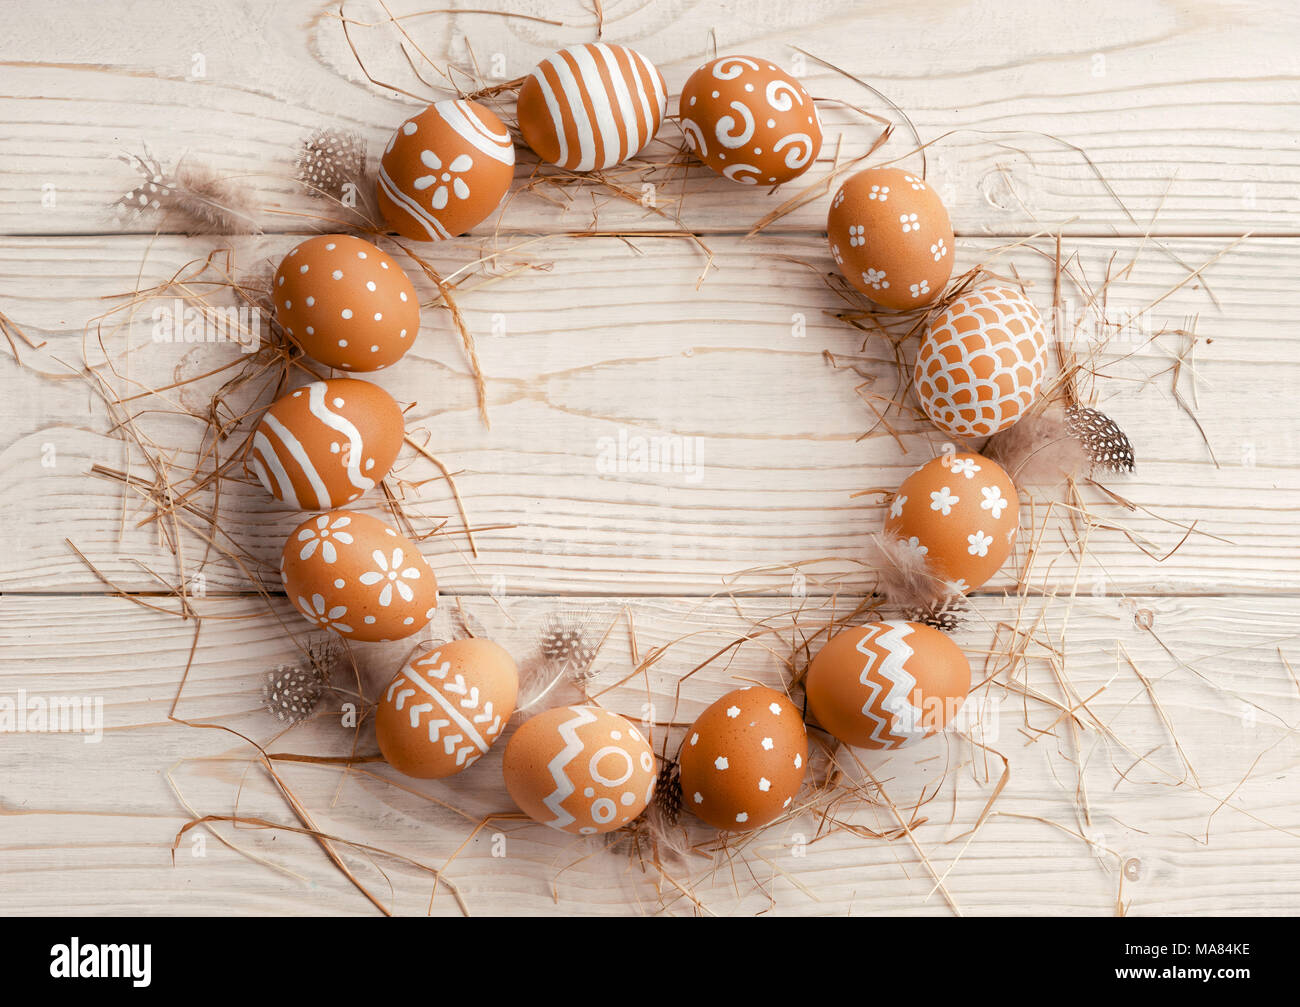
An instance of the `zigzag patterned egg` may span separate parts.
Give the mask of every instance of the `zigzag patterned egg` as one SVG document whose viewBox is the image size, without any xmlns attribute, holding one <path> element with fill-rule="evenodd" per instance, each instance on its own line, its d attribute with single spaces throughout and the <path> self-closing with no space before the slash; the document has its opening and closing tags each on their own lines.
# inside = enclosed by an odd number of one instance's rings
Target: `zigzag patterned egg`
<svg viewBox="0 0 1300 1007">
<path fill-rule="evenodd" d="M 346 638 L 369 642 L 402 639 L 420 631 L 432 617 L 437 607 L 437 585 L 435 575 L 414 544 L 384 522 L 367 514 L 335 509 L 306 519 L 290 534 L 281 553 L 280 574 L 288 597 L 307 621 Z"/>
<path fill-rule="evenodd" d="M 396 674 L 382 693 L 375 716 L 378 745 L 387 762 L 401 773 L 416 778 L 444 778 L 465 770 L 487 752 L 514 711 L 518 688 L 517 665 L 501 646 L 484 639 L 462 639 L 443 644 L 425 654 L 414 658 Z"/>
<path fill-rule="evenodd" d="M 917 357 L 914 376 L 918 397 L 928 417 L 942 430 L 954 437 L 970 438 L 990 436 L 1013 425 L 1037 399 L 1047 367 L 1046 339 L 1041 316 L 1032 302 L 1020 290 L 1002 286 L 985 286 L 967 293 L 953 301 L 931 321 Z"/>
<path fill-rule="evenodd" d="M 402 410 L 386 391 L 371 383 L 346 378 L 314 382 L 287 394 L 270 405 L 255 430 L 247 465 L 271 495 L 301 510 L 330 509 L 357 499 L 387 475 L 400 449 L 405 432 Z"/>
<path fill-rule="evenodd" d="M 744 56 L 726 56 L 711 61 L 693 73 L 683 89 L 679 104 L 681 126 L 689 148 L 714 172 L 741 183 L 775 185 L 803 175 L 820 151 L 822 140 L 820 120 L 811 97 L 798 81 L 769 61 Z"/>
<path fill-rule="evenodd" d="M 965 655 L 945 633 L 923 624 L 899 621 L 882 621 L 842 631 L 831 638 L 810 664 L 805 683 L 809 711 L 819 724 L 836 738 L 852 746 L 873 749 L 892 749 L 926 738 L 943 729 L 957 713 L 969 692 L 971 670 Z"/>
<path fill-rule="evenodd" d="M 513 177 L 514 147 L 506 127 L 490 109 L 469 100 L 448 100 L 435 103 L 402 124 L 391 138 L 382 157 L 377 185 L 379 207 L 388 225 L 411 240 L 430 241 L 461 235 L 490 216 L 505 196 Z"/>
<path fill-rule="evenodd" d="M 540 62 L 521 87 L 517 106 L 519 127 L 526 143 L 542 160 L 578 172 L 609 168 L 630 158 L 644 148 L 656 134 L 666 111 L 667 91 L 662 75 L 645 56 L 626 46 L 602 43 L 589 43 L 564 48 Z"/>
<path fill-rule="evenodd" d="M 622 827 L 640 815 L 652 797 L 656 779 L 655 758 L 649 744 L 635 726 L 621 716 L 597 707 L 560 707 L 540 713 L 523 723 L 511 738 L 504 755 L 503 773 L 507 789 L 520 809 L 536 821 L 565 832 L 584 835 L 603 833 Z"/>
</svg>

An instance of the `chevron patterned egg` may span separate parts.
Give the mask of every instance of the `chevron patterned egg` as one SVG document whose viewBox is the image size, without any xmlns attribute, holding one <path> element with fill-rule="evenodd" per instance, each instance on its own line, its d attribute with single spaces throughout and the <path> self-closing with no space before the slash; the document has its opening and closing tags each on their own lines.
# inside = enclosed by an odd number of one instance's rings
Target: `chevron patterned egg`
<svg viewBox="0 0 1300 1007">
<path fill-rule="evenodd" d="M 1014 486 L 1005 471 L 989 458 L 973 453 L 945 454 L 921 466 L 905 479 L 893 497 L 884 530 L 921 553 L 935 576 L 947 582 L 950 589 L 962 594 L 981 586 L 998 571 L 1012 551 L 1018 528 L 1018 497 Z"/>
<path fill-rule="evenodd" d="M 487 752 L 514 711 L 518 688 L 518 672 L 514 660 L 502 647 L 488 640 L 470 638 L 445 643 L 413 659 L 396 674 L 381 695 L 376 714 L 376 731 L 379 747 L 387 762 L 401 773 L 416 778 L 444 778 L 465 770 Z"/>
<path fill-rule="evenodd" d="M 780 817 L 791 805 L 802 784 L 807 760 L 807 738 L 800 710 L 782 693 L 763 687 L 748 687 L 725 694 L 699 716 L 683 740 L 679 761 L 683 805 L 716 829 L 740 831 L 758 828 Z"/>
<path fill-rule="evenodd" d="M 945 633 L 924 624 L 900 621 L 882 621 L 842 631 L 831 638 L 810 664 L 805 683 L 809 712 L 826 731 L 845 743 L 861 748 L 892 749 L 926 738 L 943 729 L 957 713 L 969 692 L 971 671 L 965 655 Z"/>
<path fill-rule="evenodd" d="M 433 616 L 438 602 L 436 576 L 413 543 L 383 521 L 366 514 L 345 510 L 332 510 L 306 519 L 290 534 L 282 551 L 280 573 L 288 598 L 309 622 L 346 638 L 369 642 L 402 639 L 420 631 Z"/>
<path fill-rule="evenodd" d="M 490 216 L 501 202 L 513 179 L 514 147 L 506 127 L 490 109 L 469 100 L 448 100 L 437 102 L 402 124 L 390 139 L 382 158 L 377 184 L 379 208 L 388 224 L 401 235 L 417 241 L 431 241 L 461 235 Z"/>
<path fill-rule="evenodd" d="M 349 378 L 314 382 L 282 396 L 269 407 L 255 430 L 247 465 L 273 497 L 302 510 L 329 509 L 357 499 L 387 474 L 396 458 L 404 437 L 403 411 L 388 393 L 374 384 Z"/>
<path fill-rule="evenodd" d="M 679 108 L 682 131 L 691 150 L 713 171 L 739 183 L 773 185 L 786 182 L 804 173 L 820 151 L 822 139 L 820 123 L 812 98 L 797 80 L 767 60 L 741 56 L 727 56 L 710 61 L 692 74 L 682 91 Z"/>
<path fill-rule="evenodd" d="M 382 369 L 397 361 L 413 344 L 419 332 L 420 314 L 416 293 L 410 279 L 393 258 L 366 240 L 346 235 L 320 235 L 300 243 L 283 258 L 272 281 L 276 318 L 289 336 L 311 357 L 330 367 L 361 372 Z"/>
<path fill-rule="evenodd" d="M 519 92 L 517 108 L 519 127 L 526 143 L 542 160 L 578 172 L 606 169 L 623 162 L 645 148 L 657 132 L 666 111 L 667 90 L 662 75 L 646 57 L 626 46 L 602 43 L 588 43 L 568 47 L 543 60 L 526 79 Z"/>
<path fill-rule="evenodd" d="M 1047 366 L 1046 338 L 1041 317 L 1033 303 L 1020 290 L 1004 286 L 984 286 L 960 296 L 931 320 L 915 364 L 915 385 L 920 403 L 933 423 L 949 435 L 962 438 L 987 437 L 1011 426 L 1026 412 L 1038 397 Z"/>
<path fill-rule="evenodd" d="M 622 827 L 640 815 L 653 795 L 656 778 L 655 756 L 644 736 L 625 718 L 597 707 L 561 707 L 542 712 L 523 723 L 509 741 L 504 756 L 503 774 L 507 788 L 518 807 L 536 821 L 565 832 L 584 835 L 603 833 Z"/>
</svg>

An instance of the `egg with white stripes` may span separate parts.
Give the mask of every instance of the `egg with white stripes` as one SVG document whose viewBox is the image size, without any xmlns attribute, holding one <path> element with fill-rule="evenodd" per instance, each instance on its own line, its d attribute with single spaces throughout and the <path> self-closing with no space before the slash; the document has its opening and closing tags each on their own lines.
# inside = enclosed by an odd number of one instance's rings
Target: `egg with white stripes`
<svg viewBox="0 0 1300 1007">
<path fill-rule="evenodd" d="M 329 509 L 356 500 L 386 476 L 396 458 L 404 437 L 403 411 L 388 393 L 372 383 L 351 379 L 331 379 L 311 383 L 286 394 L 270 406 L 254 430 L 247 466 L 272 496 L 300 510 Z"/>
<path fill-rule="evenodd" d="M 518 688 L 518 667 L 508 652 L 490 640 L 470 638 L 439 644 L 409 660 L 381 692 L 376 712 L 376 738 L 385 760 L 398 771 L 413 778 L 444 778 L 466 770 L 489 750 L 514 712 Z"/>
<path fill-rule="evenodd" d="M 661 73 L 645 56 L 626 46 L 602 43 L 587 43 L 564 48 L 541 61 L 521 86 L 517 106 L 519 127 L 526 143 L 544 161 L 577 172 L 611 168 L 643 150 L 657 132 L 666 112 L 667 90 Z"/>
<path fill-rule="evenodd" d="M 377 186 L 379 208 L 388 225 L 403 236 L 418 241 L 439 240 L 463 234 L 490 216 L 500 204 L 513 180 L 514 148 L 507 128 L 491 110 L 476 102 L 462 99 L 439 101 L 400 125 L 391 138 L 382 156 Z"/>
<path fill-rule="evenodd" d="M 805 680 L 808 710 L 818 724 L 836 738 L 852 746 L 871 749 L 894 749 L 932 736 L 952 721 L 968 695 L 972 670 L 963 652 L 945 633 L 924 624 L 902 621 L 881 621 L 841 631 L 832 637 L 811 662 Z"/>
</svg>

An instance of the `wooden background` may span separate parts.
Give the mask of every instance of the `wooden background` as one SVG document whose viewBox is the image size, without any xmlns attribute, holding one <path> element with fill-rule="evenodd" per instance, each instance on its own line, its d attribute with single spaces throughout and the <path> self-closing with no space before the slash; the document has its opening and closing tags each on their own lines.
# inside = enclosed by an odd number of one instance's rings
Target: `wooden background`
<svg viewBox="0 0 1300 1007">
<path fill-rule="evenodd" d="M 1057 517 L 1047 519 L 1036 559 L 986 585 L 959 640 L 994 683 L 988 737 L 1011 767 L 991 814 L 971 837 L 1003 768 L 954 731 L 891 757 L 863 756 L 863 765 L 908 820 L 919 795 L 933 796 L 911 841 L 839 833 L 818 839 L 811 815 L 726 854 L 697 853 L 668 871 L 693 899 L 627 854 L 511 819 L 493 822 L 465 843 L 480 818 L 509 810 L 497 748 L 461 780 L 404 782 L 381 766 L 277 765 L 322 831 L 448 870 L 438 890 L 412 862 L 343 845 L 339 855 L 393 912 L 915 914 L 1297 913 L 1300 909 L 1300 686 L 1294 670 L 1300 621 L 1300 439 L 1295 298 L 1300 261 L 1300 12 L 1290 3 L 1080 3 L 632 2 L 605 0 L 603 38 L 635 45 L 661 67 L 672 95 L 714 49 L 798 64 L 822 106 L 828 141 L 809 181 L 867 150 L 881 127 L 841 101 L 898 123 L 876 162 L 909 154 L 917 140 L 881 98 L 791 47 L 851 71 L 909 114 L 958 232 L 958 271 L 1023 238 L 998 263 L 1051 305 L 1057 234 L 1071 274 L 1093 287 L 1132 264 L 1107 290 L 1107 317 L 1139 316 L 1110 335 L 1088 394 L 1131 433 L 1139 471 L 1107 482 L 1131 507 L 1089 491 L 1094 526 L 1082 561 Z M 227 726 L 262 744 L 278 732 L 259 702 L 262 678 L 309 637 L 280 598 L 269 609 L 230 562 L 167 550 L 139 497 L 89 469 L 139 470 L 81 369 L 112 367 L 126 393 L 169 386 L 236 360 L 235 346 L 153 344 L 147 316 L 86 334 L 118 294 L 155 283 L 220 246 L 251 271 L 291 248 L 319 209 L 294 182 L 295 148 L 317 126 L 355 129 L 375 154 L 417 101 L 365 80 L 332 7 L 312 0 L 154 4 L 87 2 L 32 5 L 0 32 L 0 311 L 43 347 L 0 356 L 0 694 L 102 696 L 104 740 L 37 734 L 0 735 L 0 912 L 368 914 L 376 909 L 302 834 L 212 824 L 171 843 L 192 816 L 238 814 L 297 824 L 245 741 L 167 720 L 183 673 L 190 675 L 175 716 Z M 883 402 L 897 392 L 893 346 L 841 322 L 819 199 L 748 239 L 749 226 L 788 196 L 739 188 L 697 168 L 658 175 L 659 214 L 595 188 L 520 195 L 502 217 L 429 253 L 445 272 L 537 235 L 493 284 L 468 284 L 459 296 L 487 377 L 491 430 L 481 423 L 463 350 L 444 309 L 426 308 L 419 345 L 380 379 L 456 475 L 481 553 L 472 557 L 444 481 L 432 480 L 406 506 L 422 520 L 450 519 L 425 546 L 445 594 L 429 638 L 463 632 L 454 615 L 524 656 L 549 612 L 576 609 L 615 627 L 597 661 L 597 689 L 621 680 L 653 648 L 686 635 L 652 669 L 600 699 L 626 713 L 681 725 L 737 680 L 780 681 L 782 648 L 751 645 L 692 678 L 675 706 L 677 679 L 758 621 L 804 603 L 811 628 L 871 590 L 862 541 L 882 520 L 881 495 L 941 446 L 937 432 L 907 413 L 883 431 L 854 389 L 866 374 Z M 580 1 L 474 0 L 466 5 L 536 15 L 562 24 L 465 11 L 404 20 L 412 44 L 390 24 L 351 30 L 373 77 L 433 99 L 410 65 L 478 66 L 487 84 L 522 75 L 554 47 L 595 38 L 596 13 Z M 191 237 L 148 218 L 119 225 L 108 208 L 135 180 L 118 155 L 147 147 L 166 165 L 183 156 L 241 180 L 261 207 L 259 237 Z M 272 558 L 298 517 L 233 481 L 222 504 L 226 527 L 256 559 Z M 681 435 L 699 448 L 699 472 L 602 472 L 602 437 Z M 143 421 L 180 470 L 197 451 L 204 385 L 178 387 Z M 347 755 L 355 740 L 331 709 L 273 744 L 280 751 Z M 1016 623 L 1035 637 L 1017 667 L 984 667 L 998 625 Z M 359 654 L 364 688 L 373 696 L 407 649 L 394 644 Z M 178 617 L 168 592 L 200 575 L 199 623 Z M 864 830 L 897 830 L 888 806 L 854 813 Z M 69 548 L 70 541 L 115 585 L 165 612 L 120 598 Z M 383 22 L 379 3 L 346 4 L 349 19 Z M 1068 731 L 1058 711 L 1088 701 L 1080 728 Z M 1087 294 L 1067 281 L 1061 298 L 1078 306 Z M 403 476 L 432 476 L 412 454 Z M 571 237 L 592 228 L 635 237 Z M 945 879 L 939 893 L 917 849 Z M 521 150 L 519 179 L 536 168 Z"/>
</svg>

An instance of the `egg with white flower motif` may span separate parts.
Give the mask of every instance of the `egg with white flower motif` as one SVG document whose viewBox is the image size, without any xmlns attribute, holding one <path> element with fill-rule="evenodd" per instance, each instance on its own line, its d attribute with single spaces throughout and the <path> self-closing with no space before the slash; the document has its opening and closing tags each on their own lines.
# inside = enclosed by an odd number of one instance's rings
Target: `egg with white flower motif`
<svg viewBox="0 0 1300 1007">
<path fill-rule="evenodd" d="M 437 582 L 433 571 L 412 542 L 384 522 L 369 515 L 346 510 L 333 510 L 308 518 L 291 533 L 282 551 L 280 572 L 287 596 L 305 619 L 348 639 L 371 642 L 400 639 L 418 633 L 433 617 L 437 604 Z"/>
</svg>

